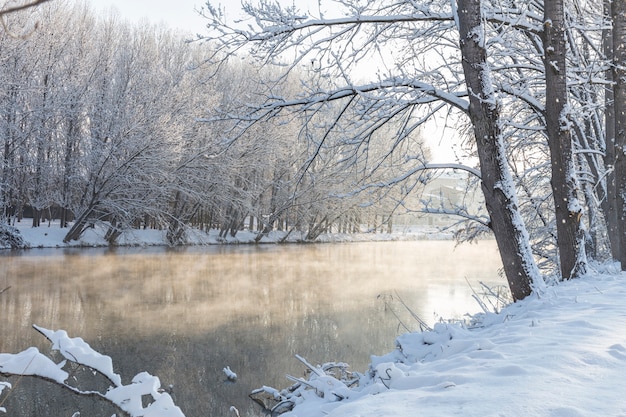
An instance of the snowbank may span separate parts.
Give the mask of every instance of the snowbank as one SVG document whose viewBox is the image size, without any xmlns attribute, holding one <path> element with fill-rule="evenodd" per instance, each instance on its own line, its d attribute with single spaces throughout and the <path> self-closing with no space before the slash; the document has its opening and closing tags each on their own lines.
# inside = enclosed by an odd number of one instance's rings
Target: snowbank
<svg viewBox="0 0 626 417">
<path fill-rule="evenodd" d="M 69 229 L 60 227 L 58 220 L 35 228 L 30 226 L 31 220 L 25 219 L 14 225 L 30 248 L 98 247 L 109 246 L 104 237 L 106 229 L 98 225 L 85 231 L 80 240 L 64 243 L 63 238 Z M 452 233 L 442 232 L 435 228 L 421 227 L 403 227 L 395 229 L 392 233 L 322 234 L 317 240 L 319 242 L 347 242 L 370 241 L 412 240 L 433 240 L 452 239 Z M 212 230 L 208 233 L 195 229 L 188 229 L 188 236 L 189 244 L 194 245 L 253 243 L 256 237 L 256 233 L 245 230 L 238 232 L 236 237 L 219 238 L 219 230 Z M 167 246 L 166 230 L 138 229 L 125 232 L 118 239 L 119 246 Z M 274 231 L 262 239 L 260 243 L 276 243 L 285 237 L 286 232 Z M 295 242 L 303 239 L 302 235 L 294 233 L 288 237 L 288 241 Z"/>
<path fill-rule="evenodd" d="M 533 296 L 506 308 L 499 314 L 479 315 L 471 327 L 440 323 L 432 331 L 408 334 L 398 337 L 395 351 L 379 357 L 373 356 L 369 371 L 362 375 L 358 388 L 321 380 L 313 371 L 310 386 L 300 388 L 293 400 L 297 404 L 294 409 L 282 416 L 313 417 L 447 416 L 479 417 L 502 416 L 578 417 L 583 416 L 626 416 L 626 399 L 623 386 L 626 376 L 626 274 L 617 272 L 609 273 L 605 271 L 548 288 L 544 294 Z"/>
</svg>

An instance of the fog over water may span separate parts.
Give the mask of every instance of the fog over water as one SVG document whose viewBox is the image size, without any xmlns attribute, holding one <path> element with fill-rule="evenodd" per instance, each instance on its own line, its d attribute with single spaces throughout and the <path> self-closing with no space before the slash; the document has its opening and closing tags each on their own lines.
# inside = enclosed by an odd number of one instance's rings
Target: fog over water
<svg viewBox="0 0 626 417">
<path fill-rule="evenodd" d="M 173 385 L 175 401 L 187 416 L 226 415 L 231 404 L 237 406 L 243 416 L 263 414 L 247 396 L 252 389 L 265 385 L 281 388 L 288 386 L 287 373 L 300 376 L 304 368 L 293 356 L 297 353 L 314 363 L 341 361 L 349 363 L 353 371 L 366 372 L 370 354 L 383 354 L 393 349 L 395 336 L 405 331 L 399 320 L 414 330 L 419 326 L 398 300 L 398 296 L 420 317 L 431 324 L 441 316 L 449 319 L 479 310 L 467 281 L 477 288 L 479 280 L 491 285 L 506 283 L 496 274 L 501 266 L 494 241 L 456 247 L 451 241 L 416 241 L 410 242 L 291 245 L 257 245 L 198 247 L 172 251 L 163 249 L 73 250 L 33 250 L 1 257 L 0 289 L 11 287 L 0 295 L 0 352 L 17 352 L 33 345 L 48 353 L 49 345 L 30 325 L 35 324 L 52 329 L 66 329 L 71 337 L 80 336 L 102 353 L 110 356 L 126 384 L 137 373 L 144 370 L 160 377 L 163 386 Z M 26 377 L 4 403 L 10 415 L 32 416 L 59 415 L 59 406 L 68 417 L 78 409 L 88 416 L 103 408 L 89 399 L 84 401 Z M 235 383 L 227 382 L 222 370 L 227 365 L 240 376 Z M 42 401 L 32 402 L 33 388 Z M 104 410 L 96 415 L 112 415 Z"/>
</svg>

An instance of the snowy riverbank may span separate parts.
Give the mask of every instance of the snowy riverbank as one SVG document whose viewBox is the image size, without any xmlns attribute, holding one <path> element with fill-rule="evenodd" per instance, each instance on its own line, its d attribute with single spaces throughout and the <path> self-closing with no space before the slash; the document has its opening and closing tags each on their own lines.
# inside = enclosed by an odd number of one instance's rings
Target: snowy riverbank
<svg viewBox="0 0 626 417">
<path fill-rule="evenodd" d="M 398 349 L 381 357 L 372 357 L 371 374 L 363 376 L 359 388 L 326 385 L 324 399 L 309 393 L 293 411 L 283 416 L 298 417 L 462 416 L 467 417 L 559 417 L 626 416 L 626 399 L 623 388 L 626 377 L 626 275 L 611 268 L 549 288 L 544 295 L 534 296 L 510 306 L 500 313 L 483 316 L 473 329 L 467 329 L 456 325 L 438 324 L 432 332 L 407 334 L 398 338 Z"/>
<path fill-rule="evenodd" d="M 31 219 L 26 219 L 14 225 L 31 248 L 96 247 L 109 246 L 104 237 L 106 228 L 98 226 L 86 230 L 79 240 L 64 243 L 63 238 L 69 229 L 60 227 L 58 222 L 45 223 L 35 228 L 31 227 Z M 413 240 L 434 240 L 453 239 L 452 232 L 443 232 L 434 227 L 416 226 L 400 226 L 394 228 L 393 233 L 322 234 L 316 241 L 321 242 L 346 242 L 369 241 Z M 257 234 L 246 230 L 240 231 L 234 238 L 229 235 L 225 238 L 219 238 L 219 230 L 211 230 L 207 233 L 196 229 L 188 229 L 188 241 L 193 245 L 253 243 Z M 166 230 L 144 229 L 136 229 L 123 233 L 118 240 L 118 246 L 167 246 Z M 274 231 L 262 239 L 260 243 L 273 243 L 281 241 L 285 236 L 286 232 Z M 288 242 L 301 241 L 303 237 L 296 233 L 293 233 L 286 238 Z"/>
</svg>

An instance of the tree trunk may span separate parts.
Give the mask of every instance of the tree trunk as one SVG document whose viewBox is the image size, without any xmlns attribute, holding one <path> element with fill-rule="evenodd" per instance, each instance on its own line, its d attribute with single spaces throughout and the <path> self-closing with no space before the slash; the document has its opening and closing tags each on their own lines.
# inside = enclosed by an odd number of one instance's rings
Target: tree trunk
<svg viewBox="0 0 626 417">
<path fill-rule="evenodd" d="M 256 235 L 255 240 L 256 243 L 260 242 L 262 238 L 268 235 L 273 229 L 274 223 L 283 211 L 278 211 L 277 207 L 278 195 L 278 185 L 281 180 L 282 176 L 277 169 L 273 174 L 273 179 L 272 183 L 270 200 L 269 213 L 267 221 L 262 221 L 263 215 L 259 216 L 259 222 L 263 225 L 261 231 Z"/>
<path fill-rule="evenodd" d="M 605 213 L 605 218 L 608 236 L 610 243 L 612 256 L 615 261 L 620 259 L 620 236 L 617 212 L 617 193 L 615 173 L 615 154 L 616 150 L 615 143 L 615 113 L 613 92 L 611 88 L 605 88 L 605 146 L 606 152 L 604 162 L 606 170 L 607 209 Z M 613 60 L 613 36 L 612 29 L 608 28 L 603 30 L 602 38 L 603 40 L 603 51 L 608 60 Z M 604 15 L 608 20 L 611 15 L 611 0 L 604 0 Z M 613 81 L 613 69 L 611 68 L 605 72 L 606 82 L 610 85 Z"/>
<path fill-rule="evenodd" d="M 72 226 L 66 234 L 63 240 L 64 244 L 74 240 L 79 240 L 84 231 L 87 227 L 90 216 L 93 212 L 96 206 L 92 205 L 88 208 L 77 218 Z"/>
<path fill-rule="evenodd" d="M 586 260 L 584 248 L 584 234 L 581 227 L 582 207 L 577 197 L 577 181 L 575 177 L 572 155 L 572 141 L 568 118 L 566 65 L 566 50 L 563 0 L 555 0 L 544 3 L 544 28 L 542 36 L 544 51 L 544 62 L 546 86 L 545 118 L 551 161 L 551 183 L 555 208 L 555 214 L 557 230 L 557 243 L 562 279 L 569 279 L 586 273 Z"/>
<path fill-rule="evenodd" d="M 527 232 L 519 211 L 514 185 L 508 166 L 499 124 L 499 110 L 493 93 L 485 46 L 480 6 L 480 0 L 458 0 L 459 33 L 465 80 L 469 93 L 469 114 L 474 130 L 481 171 L 482 187 L 488 212 L 491 218 L 491 227 L 494 233 L 512 296 L 516 301 L 525 298 L 537 287 L 543 284 L 539 271 L 533 258 Z"/>
<path fill-rule="evenodd" d="M 612 2 L 612 7 L 611 11 L 613 22 L 613 60 L 612 64 L 613 74 L 613 81 L 615 152 L 615 172 L 617 203 L 617 220 L 619 236 L 619 254 L 618 259 L 621 263 L 622 270 L 626 270 L 626 152 L 626 27 L 626 3 L 621 0 Z"/>
</svg>

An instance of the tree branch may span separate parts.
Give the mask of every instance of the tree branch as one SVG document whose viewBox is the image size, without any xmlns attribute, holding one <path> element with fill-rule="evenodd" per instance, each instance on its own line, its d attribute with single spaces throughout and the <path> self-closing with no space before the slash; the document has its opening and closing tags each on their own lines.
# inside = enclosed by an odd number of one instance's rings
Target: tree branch
<svg viewBox="0 0 626 417">
<path fill-rule="evenodd" d="M 27 9 L 33 7 L 34 7 L 47 2 L 51 0 L 36 0 L 29 3 L 23 4 L 24 5 L 15 6 L 0 10 L 0 16 Z"/>
</svg>

